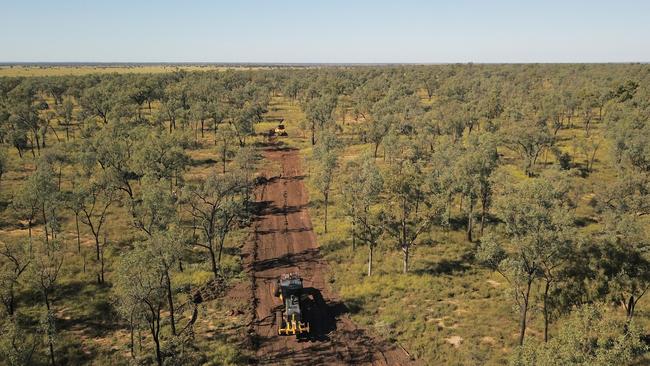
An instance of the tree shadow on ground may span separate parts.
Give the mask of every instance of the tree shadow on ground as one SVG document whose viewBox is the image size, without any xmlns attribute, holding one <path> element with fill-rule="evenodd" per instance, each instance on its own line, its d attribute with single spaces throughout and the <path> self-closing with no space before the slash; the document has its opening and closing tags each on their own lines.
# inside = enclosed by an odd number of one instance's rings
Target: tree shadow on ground
<svg viewBox="0 0 650 366">
<path fill-rule="evenodd" d="M 221 163 L 211 158 L 206 158 L 204 159 L 191 159 L 189 163 L 189 165 L 193 167 L 197 167 L 205 165 L 214 165 L 217 163 Z"/>
<path fill-rule="evenodd" d="M 319 249 L 315 248 L 310 248 L 297 253 L 288 253 L 280 257 L 257 261 L 253 264 L 255 273 L 270 269 L 291 268 L 295 267 L 302 268 L 307 268 L 315 264 L 321 264 L 322 260 L 320 257 Z"/>
<path fill-rule="evenodd" d="M 462 255 L 460 259 L 443 259 L 437 262 L 427 261 L 429 260 L 424 261 L 424 265 L 422 267 L 414 269 L 412 273 L 419 275 L 449 275 L 457 273 L 463 273 L 470 269 L 474 261 L 474 254 L 471 250 Z"/>
</svg>

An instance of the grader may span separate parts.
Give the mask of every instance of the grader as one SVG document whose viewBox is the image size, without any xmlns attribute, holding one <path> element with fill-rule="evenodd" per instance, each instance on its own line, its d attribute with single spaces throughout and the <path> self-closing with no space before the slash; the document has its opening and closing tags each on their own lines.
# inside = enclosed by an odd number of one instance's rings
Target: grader
<svg viewBox="0 0 650 366">
<path fill-rule="evenodd" d="M 310 326 L 308 322 L 303 321 L 303 309 L 301 309 L 303 293 L 303 282 L 301 277 L 295 273 L 290 273 L 281 276 L 277 281 L 274 293 L 276 297 L 279 297 L 283 304 L 283 308 L 275 318 L 281 320 L 278 329 L 278 335 L 294 335 L 298 336 L 310 333 Z"/>
</svg>

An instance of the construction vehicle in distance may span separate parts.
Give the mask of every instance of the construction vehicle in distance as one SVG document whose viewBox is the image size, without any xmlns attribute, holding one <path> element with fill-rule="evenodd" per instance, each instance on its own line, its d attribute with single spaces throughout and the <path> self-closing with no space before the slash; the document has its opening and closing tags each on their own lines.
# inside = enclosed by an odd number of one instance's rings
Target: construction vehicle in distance
<svg viewBox="0 0 650 366">
<path fill-rule="evenodd" d="M 281 119 L 279 125 L 278 123 L 278 127 L 274 130 L 275 135 L 283 137 L 286 136 L 288 136 L 288 134 L 285 129 L 285 127 L 283 123 L 284 119 Z"/>
<path fill-rule="evenodd" d="M 283 308 L 275 318 L 281 320 L 278 329 L 278 335 L 296 335 L 297 337 L 303 334 L 308 334 L 310 330 L 310 326 L 308 322 L 303 322 L 303 309 L 301 309 L 303 293 L 303 280 L 297 273 L 290 273 L 281 276 L 277 281 L 275 289 L 275 296 L 280 298 L 283 304 Z"/>
</svg>

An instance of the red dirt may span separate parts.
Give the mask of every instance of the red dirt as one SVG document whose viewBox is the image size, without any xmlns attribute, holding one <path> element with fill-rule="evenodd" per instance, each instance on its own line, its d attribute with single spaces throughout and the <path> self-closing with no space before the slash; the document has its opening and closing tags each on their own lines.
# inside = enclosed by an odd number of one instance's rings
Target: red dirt
<svg viewBox="0 0 650 366">
<path fill-rule="evenodd" d="M 356 326 L 348 316 L 346 307 L 336 296 L 326 283 L 326 274 L 329 269 L 319 252 L 319 248 L 307 208 L 309 200 L 303 179 L 299 150 L 273 145 L 264 150 L 265 161 L 260 174 L 268 180 L 256 188 L 255 196 L 259 209 L 259 214 L 255 222 L 252 243 L 246 246 L 246 264 L 252 276 L 253 318 L 251 331 L 253 343 L 256 348 L 258 364 L 271 365 L 297 364 L 302 363 L 336 365 L 352 364 L 375 365 L 408 365 L 412 363 L 404 350 L 395 345 L 381 340 Z M 305 304 L 305 316 L 310 323 L 311 331 L 307 338 L 299 340 L 294 336 L 278 336 L 276 313 L 281 307 L 281 301 L 273 295 L 274 283 L 282 273 L 297 272 L 303 277 L 305 290 L 309 297 Z"/>
</svg>

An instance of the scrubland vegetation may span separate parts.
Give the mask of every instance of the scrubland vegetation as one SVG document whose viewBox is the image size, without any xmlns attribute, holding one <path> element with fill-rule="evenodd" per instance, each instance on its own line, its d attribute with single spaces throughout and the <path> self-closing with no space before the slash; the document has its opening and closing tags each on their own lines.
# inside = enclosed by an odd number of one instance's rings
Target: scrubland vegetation
<svg viewBox="0 0 650 366">
<path fill-rule="evenodd" d="M 0 274 L 1 316 L 0 359 L 6 364 L 149 364 L 247 364 L 253 361 L 247 336 L 248 297 L 236 295 L 250 282 L 240 259 L 255 209 L 252 203 L 259 146 L 267 141 L 266 133 L 282 118 L 290 136 L 277 142 L 300 148 L 306 159 L 311 215 L 323 254 L 330 264 L 329 283 L 340 295 L 355 322 L 403 347 L 422 364 L 572 364 L 581 365 L 642 364 L 647 361 L 648 289 L 650 282 L 648 222 L 650 191 L 650 68 L 646 65 L 443 65 L 215 71 L 0 78 Z"/>
</svg>

